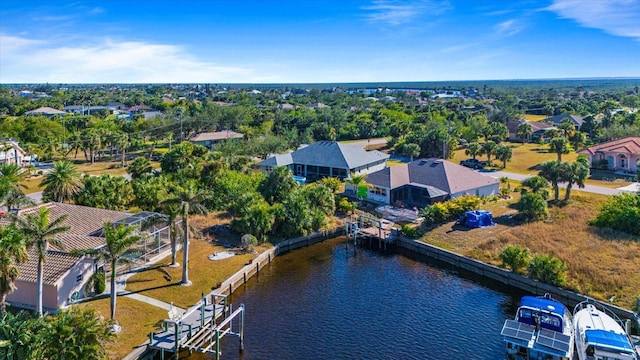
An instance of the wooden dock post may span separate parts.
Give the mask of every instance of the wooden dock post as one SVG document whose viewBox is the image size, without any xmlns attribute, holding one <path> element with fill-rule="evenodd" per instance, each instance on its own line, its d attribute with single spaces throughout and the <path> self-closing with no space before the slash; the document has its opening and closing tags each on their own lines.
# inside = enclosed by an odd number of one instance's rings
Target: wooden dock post
<svg viewBox="0 0 640 360">
<path fill-rule="evenodd" d="M 239 348 L 241 352 L 244 350 L 244 312 L 243 310 L 240 314 L 239 334 Z M 244 310 L 244 306 L 242 303 L 241 306 Z"/>
</svg>

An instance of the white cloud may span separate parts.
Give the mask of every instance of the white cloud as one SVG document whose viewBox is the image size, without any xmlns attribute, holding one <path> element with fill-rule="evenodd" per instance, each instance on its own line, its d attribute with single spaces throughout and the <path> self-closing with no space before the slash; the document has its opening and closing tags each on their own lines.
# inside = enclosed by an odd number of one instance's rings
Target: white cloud
<svg viewBox="0 0 640 360">
<path fill-rule="evenodd" d="M 438 2 L 427 0 L 416 1 L 398 0 L 374 0 L 372 5 L 361 7 L 369 13 L 365 15 L 368 21 L 376 23 L 382 23 L 394 26 L 410 23 L 417 18 L 428 13 L 435 14 L 441 14 L 450 8 L 447 1 Z"/>
<path fill-rule="evenodd" d="M 515 35 L 523 29 L 523 25 L 519 22 L 514 19 L 510 19 L 496 25 L 495 28 L 499 35 L 510 36 Z"/>
<path fill-rule="evenodd" d="M 180 46 L 129 41 L 125 42 L 116 42 L 108 40 L 93 44 L 72 46 L 57 46 L 41 41 L 6 35 L 0 35 L 0 51 L 3 55 L 0 61 L 0 82 L 5 83 L 111 83 L 120 82 L 127 83 L 242 82 L 249 82 L 262 79 L 264 75 L 257 75 L 249 68 L 238 66 L 226 66 L 198 59 Z"/>
<path fill-rule="evenodd" d="M 612 35 L 635 38 L 636 40 L 640 40 L 640 0 L 608 0 L 604 1 L 586 0 L 554 0 L 552 5 L 545 9 L 555 12 L 561 17 L 574 20 L 582 26 L 592 28 L 600 29 Z"/>
</svg>

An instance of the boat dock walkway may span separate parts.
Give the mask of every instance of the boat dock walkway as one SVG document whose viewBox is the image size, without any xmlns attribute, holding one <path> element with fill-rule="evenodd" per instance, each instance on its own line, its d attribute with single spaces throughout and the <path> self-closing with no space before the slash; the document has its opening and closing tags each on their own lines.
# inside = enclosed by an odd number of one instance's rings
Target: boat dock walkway
<svg viewBox="0 0 640 360">
<path fill-rule="evenodd" d="M 161 360 L 165 358 L 165 354 L 172 353 L 176 359 L 181 349 L 185 349 L 190 352 L 194 351 L 204 353 L 212 353 L 218 360 L 220 356 L 220 341 L 226 334 L 237 335 L 240 339 L 240 347 L 243 348 L 244 304 L 234 311 L 228 303 L 225 295 L 212 294 L 210 301 L 205 297 L 197 304 L 182 313 L 176 308 L 169 311 L 169 318 L 164 320 L 160 331 L 150 334 L 148 348 L 159 351 Z M 239 330 L 233 331 L 233 321 L 237 317 Z"/>
<path fill-rule="evenodd" d="M 387 245 L 394 244 L 398 234 L 398 229 L 394 229 L 394 223 L 388 220 L 379 218 L 368 214 L 363 213 L 359 214 L 353 215 L 351 219 L 345 223 L 345 230 L 347 239 L 352 239 L 355 244 L 361 244 L 365 241 L 368 241 L 369 245 L 373 245 L 377 239 L 379 249 L 387 250 Z"/>
</svg>

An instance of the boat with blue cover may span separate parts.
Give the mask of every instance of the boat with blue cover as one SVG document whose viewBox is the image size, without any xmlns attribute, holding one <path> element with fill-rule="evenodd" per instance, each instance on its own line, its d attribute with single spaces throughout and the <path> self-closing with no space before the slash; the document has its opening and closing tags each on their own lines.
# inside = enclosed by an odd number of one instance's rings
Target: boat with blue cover
<svg viewBox="0 0 640 360">
<path fill-rule="evenodd" d="M 506 359 L 513 360 L 530 360 L 534 359 L 553 360 L 572 360 L 574 353 L 574 332 L 572 324 L 570 311 L 561 303 L 553 299 L 546 293 L 544 297 L 526 296 L 522 297 L 514 320 L 505 320 L 501 333 L 506 343 Z"/>
<path fill-rule="evenodd" d="M 574 325 L 576 336 L 576 349 L 579 360 L 640 360 L 640 357 L 634 348 L 631 339 L 624 329 L 624 324 L 620 318 L 607 308 L 592 301 L 586 301 L 578 304 L 574 309 Z"/>
</svg>

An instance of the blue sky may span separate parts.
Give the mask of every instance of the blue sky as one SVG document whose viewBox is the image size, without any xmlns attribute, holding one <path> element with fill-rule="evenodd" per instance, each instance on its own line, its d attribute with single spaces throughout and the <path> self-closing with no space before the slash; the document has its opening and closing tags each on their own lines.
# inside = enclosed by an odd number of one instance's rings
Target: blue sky
<svg viewBox="0 0 640 360">
<path fill-rule="evenodd" d="M 542 1 L 473 0 L 466 1 L 446 0 L 283 0 L 119 1 L 46 1 L 2 0 L 0 4 L 0 83 L 312 83 L 565 78 L 608 77 L 640 77 L 640 0 L 552 0 Z"/>
</svg>

